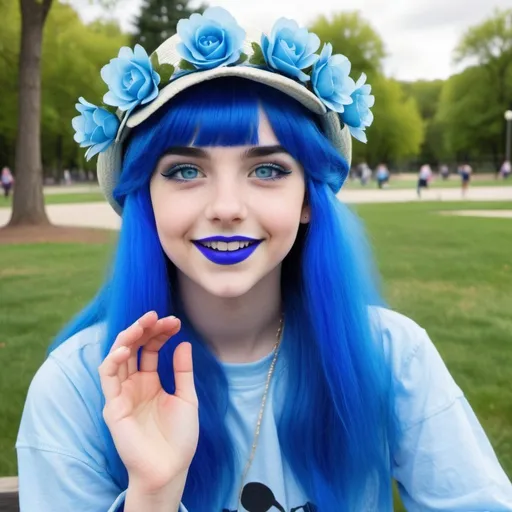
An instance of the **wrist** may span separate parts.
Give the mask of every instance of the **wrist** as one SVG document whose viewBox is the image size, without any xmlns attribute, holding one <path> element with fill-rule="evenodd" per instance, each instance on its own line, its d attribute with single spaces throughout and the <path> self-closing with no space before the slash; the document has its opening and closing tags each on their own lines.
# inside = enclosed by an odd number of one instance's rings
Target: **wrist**
<svg viewBox="0 0 512 512">
<path fill-rule="evenodd" d="M 153 484 L 136 478 L 130 478 L 125 501 L 125 512 L 140 512 L 140 510 L 150 510 L 153 512 L 161 512 L 178 511 L 186 483 L 187 471 L 166 483 Z"/>
</svg>

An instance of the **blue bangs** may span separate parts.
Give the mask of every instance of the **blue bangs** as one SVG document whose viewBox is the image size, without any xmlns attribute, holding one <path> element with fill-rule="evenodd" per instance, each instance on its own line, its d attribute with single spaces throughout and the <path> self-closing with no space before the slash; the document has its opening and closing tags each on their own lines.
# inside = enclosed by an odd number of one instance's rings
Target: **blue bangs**
<svg viewBox="0 0 512 512">
<path fill-rule="evenodd" d="M 348 172 L 348 165 L 320 130 L 316 117 L 295 100 L 272 88 L 246 79 L 229 77 L 207 81 L 182 92 L 162 107 L 146 121 L 133 129 L 127 141 L 123 167 L 119 183 L 114 192 L 114 198 L 122 206 L 127 195 L 148 183 L 161 155 L 169 148 L 175 146 L 230 146 L 257 145 L 261 109 L 265 112 L 279 142 L 303 167 L 307 176 L 316 181 L 327 183 L 335 193 L 339 190 Z M 317 145 L 315 154 L 309 151 L 303 141 L 314 141 Z M 320 160 L 323 166 L 317 166 Z"/>
</svg>

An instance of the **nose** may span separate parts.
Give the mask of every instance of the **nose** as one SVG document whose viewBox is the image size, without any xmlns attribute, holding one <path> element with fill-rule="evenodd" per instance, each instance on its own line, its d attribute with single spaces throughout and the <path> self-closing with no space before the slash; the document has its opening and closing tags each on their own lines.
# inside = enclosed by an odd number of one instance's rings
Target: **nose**
<svg viewBox="0 0 512 512">
<path fill-rule="evenodd" d="M 237 186 L 237 182 L 222 180 L 212 188 L 211 195 L 205 211 L 206 216 L 210 221 L 223 224 L 238 223 L 244 220 L 247 215 L 247 207 L 244 193 L 241 186 Z"/>
</svg>

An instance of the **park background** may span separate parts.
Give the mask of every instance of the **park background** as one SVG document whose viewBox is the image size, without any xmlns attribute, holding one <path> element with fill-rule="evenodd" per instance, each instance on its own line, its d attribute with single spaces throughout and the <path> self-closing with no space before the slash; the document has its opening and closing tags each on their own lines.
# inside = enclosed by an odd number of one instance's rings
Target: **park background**
<svg viewBox="0 0 512 512">
<path fill-rule="evenodd" d="M 352 205 L 365 223 L 383 279 L 384 294 L 393 308 L 409 316 L 426 328 L 449 368 L 478 415 L 508 475 L 512 477 L 512 291 L 512 218 L 443 215 L 461 210 L 510 212 L 512 200 L 462 201 L 446 201 L 434 193 L 420 202 L 414 200 L 414 180 L 403 178 L 406 172 L 416 172 L 420 164 L 448 164 L 453 171 L 460 162 L 469 161 L 478 174 L 474 184 L 512 191 L 511 183 L 498 179 L 496 172 L 505 158 L 507 129 L 504 112 L 512 108 L 512 10 L 494 10 L 489 2 L 489 12 L 478 23 L 468 26 L 451 54 L 460 71 L 446 79 L 402 81 L 385 74 L 383 62 L 387 55 L 386 42 L 361 11 L 319 12 L 307 26 L 352 61 L 352 77 L 366 72 L 376 97 L 374 125 L 368 131 L 369 144 L 354 144 L 354 162 L 387 163 L 393 173 L 389 189 L 410 189 L 410 201 Z M 0 211 L 9 212 L 10 225 L 0 230 L 0 445 L 0 476 L 11 477 L 17 473 L 14 443 L 24 400 L 31 378 L 44 359 L 47 346 L 60 327 L 92 297 L 102 279 L 115 244 L 116 232 L 98 228 L 61 228 L 50 225 L 46 211 L 55 203 L 95 204 L 102 199 L 95 186 L 54 194 L 42 182 L 61 184 L 65 168 L 71 170 L 75 180 L 95 179 L 95 160 L 86 163 L 83 150 L 73 141 L 72 118 L 77 115 L 74 105 L 80 95 L 95 103 L 107 91 L 98 71 L 125 45 L 141 42 L 149 52 L 175 31 L 175 21 L 207 5 L 191 7 L 186 1 L 147 0 L 130 33 L 122 30 L 113 14 L 116 0 L 96 0 L 103 5 L 101 18 L 85 24 L 72 1 L 42 0 L 0 0 L 0 166 L 7 165 L 15 171 L 16 184 L 14 202 L 0 198 Z M 455 174 L 447 182 L 433 181 L 433 191 L 460 186 Z M 355 183 L 347 183 L 347 192 L 360 187 Z M 41 43 L 40 68 L 37 58 L 37 43 Z M 40 98 L 34 91 L 41 77 Z"/>
</svg>

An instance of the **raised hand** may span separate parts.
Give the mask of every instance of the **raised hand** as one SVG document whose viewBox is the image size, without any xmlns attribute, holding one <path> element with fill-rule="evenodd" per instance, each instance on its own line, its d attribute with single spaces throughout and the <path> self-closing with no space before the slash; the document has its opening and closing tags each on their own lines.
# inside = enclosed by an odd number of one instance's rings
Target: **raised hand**
<svg viewBox="0 0 512 512">
<path fill-rule="evenodd" d="M 198 404 L 193 378 L 192 351 L 190 343 L 183 342 L 176 348 L 173 358 L 173 365 L 176 388 L 174 395 L 169 394 L 162 388 L 157 370 L 159 351 L 169 338 L 180 330 L 180 321 L 174 317 L 157 318 L 156 312 L 148 312 L 136 322 L 118 335 L 109 354 L 99 367 L 100 381 L 106 401 L 103 416 L 111 433 L 117 450 L 128 471 L 130 483 L 136 482 L 138 487 L 148 492 L 156 492 L 174 479 L 187 472 L 197 447 L 199 431 Z M 137 363 L 137 352 L 142 347 L 140 364 Z"/>
</svg>

